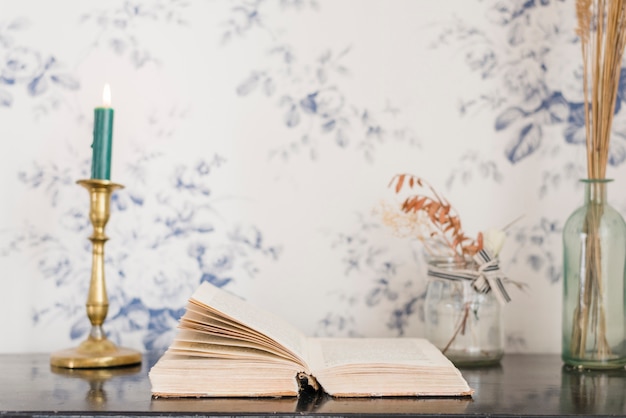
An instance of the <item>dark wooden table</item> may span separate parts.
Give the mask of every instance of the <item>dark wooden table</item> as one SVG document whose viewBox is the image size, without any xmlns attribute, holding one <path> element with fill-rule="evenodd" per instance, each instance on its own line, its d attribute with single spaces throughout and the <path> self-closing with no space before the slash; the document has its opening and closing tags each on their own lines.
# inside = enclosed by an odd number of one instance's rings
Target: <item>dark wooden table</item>
<svg viewBox="0 0 626 418">
<path fill-rule="evenodd" d="M 12 355 L 0 355 L 0 416 L 141 416 L 158 415 L 181 416 L 386 416 L 394 415 L 411 416 L 550 416 L 576 415 L 626 416 L 626 371 L 600 372 L 578 372 L 564 369 L 557 355 L 506 355 L 501 366 L 481 369 L 462 369 L 463 374 L 475 393 L 472 399 L 379 399 L 358 399 L 336 400 L 325 397 L 300 399 L 290 398 L 266 399 L 152 399 L 147 372 L 159 355 L 146 354 L 142 365 L 137 367 L 105 370 L 83 370 L 51 369 L 48 354 L 18 354 Z"/>
</svg>

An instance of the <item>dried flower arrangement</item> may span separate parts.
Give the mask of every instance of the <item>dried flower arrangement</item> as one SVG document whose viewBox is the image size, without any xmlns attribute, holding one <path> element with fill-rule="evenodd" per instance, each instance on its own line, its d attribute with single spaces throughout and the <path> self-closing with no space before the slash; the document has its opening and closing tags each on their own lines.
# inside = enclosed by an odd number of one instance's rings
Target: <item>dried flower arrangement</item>
<svg viewBox="0 0 626 418">
<path fill-rule="evenodd" d="M 503 245 L 505 235 L 503 230 L 492 229 L 478 233 L 475 239 L 471 238 L 463 231 L 460 217 L 458 213 L 448 200 L 431 185 L 422 178 L 409 174 L 399 174 L 393 177 L 389 185 L 398 193 L 407 188 L 412 190 L 419 189 L 418 193 L 407 197 L 399 207 L 383 204 L 382 217 L 384 223 L 400 235 L 417 238 L 423 245 L 429 256 L 452 257 L 458 260 L 464 260 L 474 255 L 484 247 L 489 248 L 496 256 Z"/>
<path fill-rule="evenodd" d="M 583 80 L 587 161 L 587 175 L 590 180 L 605 180 L 612 123 L 620 78 L 623 54 L 626 43 L 626 0 L 577 0 L 576 7 L 578 26 L 576 32 L 581 41 L 583 64 Z M 593 338 L 595 347 L 592 356 L 599 360 L 610 358 L 612 354 L 607 338 L 605 305 L 604 304 L 606 290 L 603 282 L 602 249 L 599 232 L 600 228 L 600 220 L 605 209 L 603 196 L 604 190 L 602 184 L 591 184 L 590 193 L 594 195 L 585 215 L 584 226 L 586 238 L 583 249 L 584 253 L 580 268 L 580 282 L 578 300 L 573 319 L 571 332 L 570 353 L 577 358 L 586 358 L 588 348 L 588 337 Z"/>
<path fill-rule="evenodd" d="M 489 357 L 498 358 L 500 347 L 487 349 L 483 347 L 475 354 L 467 354 L 475 351 L 481 344 L 474 331 L 479 327 L 479 294 L 491 292 L 504 304 L 510 300 L 504 286 L 504 282 L 512 282 L 499 271 L 497 256 L 504 242 L 505 236 L 504 230 L 491 229 L 483 233 L 479 232 L 474 240 L 463 231 L 460 216 L 448 200 L 431 185 L 422 178 L 409 174 L 399 174 L 393 177 L 389 185 L 397 194 L 406 189 L 418 192 L 407 197 L 398 205 L 384 204 L 381 212 L 383 223 L 390 227 L 400 235 L 413 237 L 418 239 L 429 256 L 435 259 L 442 258 L 455 261 L 453 269 L 442 271 L 438 265 L 429 266 L 428 275 L 436 280 L 450 279 L 449 288 L 462 301 L 454 318 L 454 328 L 445 342 L 440 341 L 438 336 L 435 342 L 445 355 L 460 336 L 464 336 L 463 342 L 457 342 L 451 358 L 475 356 L 475 361 L 483 361 Z M 469 343 L 471 347 L 463 345 Z"/>
</svg>

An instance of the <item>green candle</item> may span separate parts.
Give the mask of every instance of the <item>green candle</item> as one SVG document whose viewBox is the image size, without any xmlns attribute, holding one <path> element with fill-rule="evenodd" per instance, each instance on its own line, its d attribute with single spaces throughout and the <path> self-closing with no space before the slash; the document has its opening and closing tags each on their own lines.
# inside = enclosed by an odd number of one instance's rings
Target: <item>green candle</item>
<svg viewBox="0 0 626 418">
<path fill-rule="evenodd" d="M 94 125 L 92 149 L 92 162 L 91 179 L 97 179 L 110 180 L 110 176 L 112 149 L 112 139 L 114 111 L 110 106 L 111 98 L 110 87 L 106 83 L 103 93 L 103 106 L 95 108 L 94 113 Z"/>
</svg>

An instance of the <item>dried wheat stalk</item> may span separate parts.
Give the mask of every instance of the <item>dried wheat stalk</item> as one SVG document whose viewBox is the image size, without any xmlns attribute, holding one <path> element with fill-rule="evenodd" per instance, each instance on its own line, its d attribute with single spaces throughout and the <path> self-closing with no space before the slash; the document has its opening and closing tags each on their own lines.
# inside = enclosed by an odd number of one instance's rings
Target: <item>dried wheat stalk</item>
<svg viewBox="0 0 626 418">
<path fill-rule="evenodd" d="M 581 40 L 583 63 L 583 74 L 587 160 L 588 179 L 605 179 L 608 159 L 610 135 L 621 69 L 622 59 L 626 42 L 626 0 L 578 0 L 576 6 L 578 24 L 577 33 Z"/>
</svg>

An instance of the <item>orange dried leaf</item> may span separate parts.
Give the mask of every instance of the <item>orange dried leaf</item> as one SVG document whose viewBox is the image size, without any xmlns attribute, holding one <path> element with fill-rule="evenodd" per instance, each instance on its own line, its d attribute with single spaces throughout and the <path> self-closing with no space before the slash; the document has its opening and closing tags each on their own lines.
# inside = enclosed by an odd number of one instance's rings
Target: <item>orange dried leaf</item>
<svg viewBox="0 0 626 418">
<path fill-rule="evenodd" d="M 435 215 L 441 205 L 437 202 L 433 201 L 432 202 L 428 204 L 428 214 L 431 219 L 434 222 L 436 222 L 436 218 Z"/>
<path fill-rule="evenodd" d="M 398 178 L 395 190 L 397 194 L 398 193 L 399 193 L 402 187 L 405 177 L 405 175 L 403 174 L 399 176 L 398 177 Z"/>
<path fill-rule="evenodd" d="M 445 224 L 447 219 L 447 215 L 443 207 L 439 210 L 439 221 L 441 224 Z"/>
<path fill-rule="evenodd" d="M 426 200 L 425 196 L 424 198 L 417 198 L 413 207 L 413 210 L 416 211 L 422 209 L 426 201 Z"/>
<path fill-rule="evenodd" d="M 478 252 L 479 250 L 476 245 L 469 245 L 462 248 L 462 252 L 465 254 L 472 256 Z"/>
<path fill-rule="evenodd" d="M 425 198 L 421 198 L 418 196 L 414 196 L 407 198 L 403 203 L 401 207 L 401 208 L 404 212 L 408 212 L 412 211 L 415 212 L 421 209 L 425 200 Z"/>
</svg>

